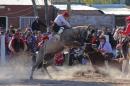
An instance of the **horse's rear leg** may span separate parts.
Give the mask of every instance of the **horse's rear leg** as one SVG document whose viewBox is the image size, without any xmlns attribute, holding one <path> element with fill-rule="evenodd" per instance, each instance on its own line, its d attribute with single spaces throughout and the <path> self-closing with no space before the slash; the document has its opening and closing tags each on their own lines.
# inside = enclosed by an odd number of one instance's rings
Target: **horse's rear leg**
<svg viewBox="0 0 130 86">
<path fill-rule="evenodd" d="M 35 64 L 32 68 L 30 78 L 31 81 L 33 78 L 33 74 L 37 66 Z"/>
<path fill-rule="evenodd" d="M 39 63 L 41 63 L 42 59 L 41 62 L 39 59 L 33 66 L 31 72 L 30 79 L 33 79 L 33 74 L 36 68 L 38 67 Z"/>
<path fill-rule="evenodd" d="M 104 62 L 107 75 L 110 71 L 108 60 L 105 60 Z"/>
<path fill-rule="evenodd" d="M 36 62 L 36 58 L 37 54 L 35 53 L 33 53 L 32 58 L 32 64 L 33 66 L 31 72 L 30 79 L 33 79 L 33 74 L 38 64 Z"/>
<path fill-rule="evenodd" d="M 32 64 L 35 64 L 36 62 L 36 53 L 33 53 L 32 56 Z"/>
<path fill-rule="evenodd" d="M 126 75 L 128 74 L 129 68 L 129 60 L 124 60 L 122 64 L 122 73 Z"/>
<path fill-rule="evenodd" d="M 45 64 L 43 64 L 43 68 L 49 77 L 50 78 L 52 79 L 52 77 L 48 71 L 47 69 L 47 65 Z"/>
</svg>

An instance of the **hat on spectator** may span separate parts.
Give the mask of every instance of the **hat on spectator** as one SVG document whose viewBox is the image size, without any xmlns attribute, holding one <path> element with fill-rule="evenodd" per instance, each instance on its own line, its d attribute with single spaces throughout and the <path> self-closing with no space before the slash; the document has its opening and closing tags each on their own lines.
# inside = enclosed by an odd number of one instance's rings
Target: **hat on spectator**
<svg viewBox="0 0 130 86">
<path fill-rule="evenodd" d="M 99 38 L 99 39 L 103 39 L 106 40 L 106 37 L 103 35 L 102 34 Z"/>
</svg>

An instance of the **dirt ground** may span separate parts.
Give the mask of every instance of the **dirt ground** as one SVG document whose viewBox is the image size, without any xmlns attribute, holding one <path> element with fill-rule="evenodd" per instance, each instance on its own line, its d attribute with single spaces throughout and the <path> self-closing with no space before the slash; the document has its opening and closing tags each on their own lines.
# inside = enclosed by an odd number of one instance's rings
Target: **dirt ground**
<svg viewBox="0 0 130 86">
<path fill-rule="evenodd" d="M 0 65 L 0 86 L 130 86 L 130 76 L 121 75 L 123 74 L 118 70 L 115 70 L 117 69 L 111 67 L 109 70 L 107 70 L 104 68 L 100 68 L 101 72 L 100 73 L 96 73 L 92 71 L 92 69 L 90 65 L 77 65 L 70 67 L 66 65 L 65 65 L 61 67 L 55 67 L 57 68 L 49 67 L 48 70 L 49 72 L 52 77 L 52 80 L 45 72 L 41 72 L 41 70 L 39 70 L 35 71 L 34 76 L 34 80 L 29 80 L 30 73 L 31 71 L 31 67 L 32 63 L 31 62 L 31 58 L 28 56 L 23 54 L 22 56 L 18 57 L 17 58 L 10 61 L 6 64 L 4 65 Z"/>
</svg>

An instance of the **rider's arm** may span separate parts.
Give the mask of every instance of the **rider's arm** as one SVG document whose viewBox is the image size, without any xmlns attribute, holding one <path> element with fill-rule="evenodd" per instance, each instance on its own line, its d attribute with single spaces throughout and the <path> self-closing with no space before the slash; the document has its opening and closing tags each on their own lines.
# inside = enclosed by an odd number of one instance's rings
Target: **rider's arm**
<svg viewBox="0 0 130 86">
<path fill-rule="evenodd" d="M 61 17 L 61 22 L 62 20 L 63 25 L 65 25 L 70 28 L 71 26 L 67 20 L 66 21 L 64 17 Z"/>
</svg>

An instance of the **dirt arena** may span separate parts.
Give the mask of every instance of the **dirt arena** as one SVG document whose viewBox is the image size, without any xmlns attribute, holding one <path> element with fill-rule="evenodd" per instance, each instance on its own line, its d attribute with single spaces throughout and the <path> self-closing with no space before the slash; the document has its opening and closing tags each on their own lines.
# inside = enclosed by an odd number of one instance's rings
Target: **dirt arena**
<svg viewBox="0 0 130 86">
<path fill-rule="evenodd" d="M 31 67 L 31 61 L 29 56 L 23 54 L 22 56 L 18 57 L 15 59 L 10 60 L 7 64 L 3 65 L 0 66 L 0 86 L 130 86 L 130 76 L 126 76 L 122 75 L 122 73 L 114 68 L 109 68 L 109 70 L 107 70 L 104 68 L 100 68 L 101 72 L 100 74 L 92 72 L 92 68 L 88 65 L 77 65 L 70 67 L 69 67 L 66 65 L 65 65 L 62 67 L 57 67 L 56 69 L 51 67 L 48 68 L 49 72 L 52 77 L 52 79 L 45 73 L 40 70 L 36 71 L 34 74 L 34 80 L 29 80 L 30 73 Z M 107 75 L 106 73 L 107 71 Z"/>
</svg>

